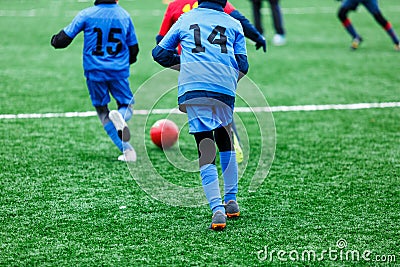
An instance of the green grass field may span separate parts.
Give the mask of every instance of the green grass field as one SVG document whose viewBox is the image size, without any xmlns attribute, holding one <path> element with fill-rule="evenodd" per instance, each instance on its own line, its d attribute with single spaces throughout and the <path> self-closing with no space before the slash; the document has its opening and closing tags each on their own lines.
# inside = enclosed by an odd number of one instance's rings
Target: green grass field
<svg viewBox="0 0 400 267">
<path fill-rule="evenodd" d="M 186 118 L 181 115 L 170 115 L 183 128 L 177 145 L 165 154 L 151 143 L 148 135 L 151 124 L 167 114 L 135 115 L 130 123 L 133 133 L 132 142 L 138 152 L 138 163 L 127 165 L 117 161 L 119 152 L 108 139 L 97 117 L 64 117 L 29 119 L 6 119 L 1 116 L 7 114 L 57 113 L 93 111 L 87 91 L 81 63 L 82 34 L 65 50 L 54 50 L 49 44 L 51 36 L 69 23 L 78 11 L 92 5 L 92 1 L 13 0 L 0 7 L 0 100 L 1 170 L 0 175 L 0 266 L 169 266 L 243 266 L 280 265 L 345 266 L 350 265 L 373 266 L 400 265 L 400 107 L 348 110 L 300 111 L 266 113 L 238 113 L 239 128 L 245 149 L 245 162 L 239 165 L 241 174 L 238 198 L 242 213 L 240 219 L 228 221 L 227 229 L 219 233 L 207 230 L 211 216 L 208 206 L 169 205 L 164 198 L 177 196 L 175 192 L 159 186 L 157 177 L 186 189 L 201 187 L 200 175 L 195 170 L 196 149 L 193 137 L 187 134 Z M 357 52 L 349 51 L 350 39 L 335 16 L 338 2 L 317 0 L 286 0 L 282 3 L 288 42 L 284 47 L 269 46 L 267 54 L 256 50 L 249 40 L 248 47 L 250 70 L 248 76 L 272 107 L 285 106 L 400 102 L 399 53 L 394 51 L 390 39 L 363 7 L 350 16 L 365 41 Z M 165 7 L 160 1 L 120 0 L 120 4 L 132 15 L 140 45 L 139 61 L 131 67 L 132 90 L 137 92 L 135 110 L 147 110 L 153 108 L 168 109 L 176 107 L 175 74 L 166 73 L 152 77 L 163 69 L 151 59 L 151 53 Z M 381 0 L 380 4 L 383 12 L 400 35 L 400 3 L 396 0 Z M 250 2 L 231 0 L 244 15 L 251 19 Z M 273 34 L 270 17 L 266 15 L 264 21 L 268 42 Z M 189 194 L 181 194 L 178 199 L 191 202 L 201 190 Z M 253 179 L 265 181 L 256 191 L 249 191 Z M 275 150 L 274 160 L 267 176 L 257 175 L 268 171 L 267 161 Z M 309 251 L 316 251 L 316 259 L 301 260 Z M 346 258 L 347 253 L 359 253 L 360 259 Z M 262 104 L 261 98 L 253 97 L 251 103 Z M 265 137 L 267 147 L 261 147 L 261 136 Z M 246 106 L 239 99 L 238 106 Z M 265 150 L 268 158 L 261 157 Z"/>
</svg>

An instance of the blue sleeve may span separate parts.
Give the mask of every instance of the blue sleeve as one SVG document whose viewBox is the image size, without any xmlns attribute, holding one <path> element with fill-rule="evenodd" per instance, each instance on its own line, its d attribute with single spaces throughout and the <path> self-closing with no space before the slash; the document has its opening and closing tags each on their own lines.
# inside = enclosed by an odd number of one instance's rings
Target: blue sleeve
<svg viewBox="0 0 400 267">
<path fill-rule="evenodd" d="M 176 54 L 175 50 L 178 45 L 180 41 L 179 32 L 179 28 L 181 23 L 181 19 L 178 20 L 172 27 L 168 32 L 162 39 L 158 45 L 152 50 L 152 55 L 154 60 L 162 66 L 165 67 L 171 67 L 180 64 L 180 55 Z"/>
<path fill-rule="evenodd" d="M 135 33 L 135 29 L 133 23 L 131 19 L 129 19 L 129 24 L 127 32 L 127 39 L 126 41 L 128 46 L 132 46 L 138 44 L 137 38 Z"/>
<path fill-rule="evenodd" d="M 138 44 L 136 44 L 128 47 L 129 51 L 129 64 L 132 64 L 136 62 L 137 60 L 137 56 L 139 52 L 139 48 Z"/>
<path fill-rule="evenodd" d="M 162 66 L 165 67 L 171 67 L 180 64 L 180 56 L 174 52 L 176 51 L 174 50 L 169 50 L 165 49 L 158 45 L 152 50 L 152 55 L 154 60 Z"/>
<path fill-rule="evenodd" d="M 160 41 L 158 44 L 161 47 L 167 50 L 175 50 L 180 42 L 180 36 L 179 34 L 181 22 L 182 21 L 180 17 L 178 20 L 171 28 L 167 33 Z"/>
<path fill-rule="evenodd" d="M 163 38 L 164 36 L 158 34 L 155 39 L 156 39 L 156 44 L 159 44 Z"/>
<path fill-rule="evenodd" d="M 247 55 L 246 44 L 245 39 L 242 28 L 238 23 L 238 29 L 236 33 L 235 40 L 234 45 L 233 43 L 234 53 L 235 55 L 240 54 Z"/>
<path fill-rule="evenodd" d="M 247 56 L 242 54 L 236 54 L 235 57 L 238 64 L 239 70 L 241 73 L 246 74 L 247 74 L 249 68 L 248 59 L 247 61 Z"/>
<path fill-rule="evenodd" d="M 262 36 L 255 27 L 251 24 L 249 20 L 237 10 L 235 10 L 228 14 L 240 22 L 243 28 L 244 33 L 245 37 L 246 37 L 257 43 L 263 38 Z"/>
<path fill-rule="evenodd" d="M 66 27 L 64 29 L 65 34 L 69 36 L 71 39 L 75 38 L 77 34 L 84 29 L 85 19 L 85 10 L 82 11 L 77 14 L 77 15 L 70 24 Z"/>
</svg>

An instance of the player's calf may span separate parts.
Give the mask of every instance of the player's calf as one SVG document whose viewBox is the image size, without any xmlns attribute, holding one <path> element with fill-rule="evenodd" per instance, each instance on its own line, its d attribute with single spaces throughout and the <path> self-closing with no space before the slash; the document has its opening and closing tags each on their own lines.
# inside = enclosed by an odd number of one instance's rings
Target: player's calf
<svg viewBox="0 0 400 267">
<path fill-rule="evenodd" d="M 118 135 L 122 141 L 127 142 L 130 140 L 130 132 L 129 128 L 121 114 L 117 111 L 116 110 L 112 110 L 111 112 L 110 110 L 109 116 L 110 120 L 111 120 L 118 132 Z"/>
</svg>

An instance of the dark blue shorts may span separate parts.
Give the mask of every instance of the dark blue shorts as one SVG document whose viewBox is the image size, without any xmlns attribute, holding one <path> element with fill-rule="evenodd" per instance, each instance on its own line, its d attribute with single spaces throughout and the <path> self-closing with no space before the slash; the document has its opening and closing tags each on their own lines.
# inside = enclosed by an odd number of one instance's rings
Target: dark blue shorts
<svg viewBox="0 0 400 267">
<path fill-rule="evenodd" d="M 361 4 L 365 6 L 368 11 L 372 14 L 376 14 L 380 12 L 378 5 L 378 1 L 376 0 L 344 0 L 341 6 L 343 8 L 345 8 L 351 10 L 356 10 L 359 5 Z"/>
</svg>

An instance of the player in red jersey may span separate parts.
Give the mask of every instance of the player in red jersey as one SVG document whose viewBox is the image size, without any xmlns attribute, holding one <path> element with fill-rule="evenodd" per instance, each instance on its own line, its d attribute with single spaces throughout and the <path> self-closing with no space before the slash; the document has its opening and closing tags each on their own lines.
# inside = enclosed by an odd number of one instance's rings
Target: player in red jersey
<svg viewBox="0 0 400 267">
<path fill-rule="evenodd" d="M 157 45 L 169 30 L 182 14 L 187 12 L 199 6 L 197 0 L 176 0 L 169 3 L 166 11 L 161 25 L 160 30 L 156 38 Z M 262 47 L 264 52 L 266 52 L 266 43 L 265 39 L 258 31 L 249 21 L 246 17 L 241 14 L 231 3 L 227 2 L 227 3 L 223 11 L 239 21 L 243 28 L 245 36 L 255 42 L 257 50 Z"/>
</svg>

